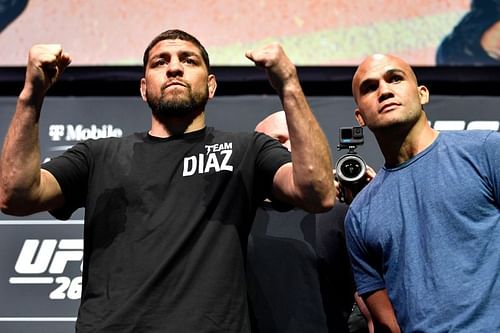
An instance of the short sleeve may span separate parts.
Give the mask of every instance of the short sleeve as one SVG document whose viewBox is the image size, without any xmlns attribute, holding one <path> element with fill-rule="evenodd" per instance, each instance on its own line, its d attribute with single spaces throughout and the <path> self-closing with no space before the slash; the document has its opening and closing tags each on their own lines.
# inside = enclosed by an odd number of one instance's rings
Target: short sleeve
<svg viewBox="0 0 500 333">
<path fill-rule="evenodd" d="M 278 210 L 287 210 L 291 207 L 285 206 L 282 207 L 280 203 L 272 198 L 272 187 L 274 176 L 280 167 L 285 164 L 291 162 L 291 153 L 278 141 L 262 133 L 256 132 L 254 139 L 259 149 L 256 161 L 256 168 L 258 171 L 259 176 L 258 178 L 261 186 L 263 186 L 265 194 L 273 203 L 273 207 L 276 203 Z"/>
<path fill-rule="evenodd" d="M 61 188 L 65 199 L 65 205 L 60 209 L 50 212 L 56 219 L 66 220 L 70 218 L 72 213 L 77 209 L 84 206 L 86 200 L 88 185 L 88 181 L 90 165 L 90 149 L 88 141 L 77 144 L 59 156 L 52 159 L 42 165 L 42 168 L 50 172 L 55 177 Z"/>
<path fill-rule="evenodd" d="M 349 209 L 345 222 L 346 240 L 358 293 L 361 295 L 369 293 L 378 290 L 386 288 L 382 274 L 382 273 L 377 270 L 376 264 L 377 260 L 373 257 L 376 252 L 370 252 L 369 247 L 366 243 L 363 237 L 362 229 L 358 220 L 352 210 L 353 209 Z"/>
</svg>

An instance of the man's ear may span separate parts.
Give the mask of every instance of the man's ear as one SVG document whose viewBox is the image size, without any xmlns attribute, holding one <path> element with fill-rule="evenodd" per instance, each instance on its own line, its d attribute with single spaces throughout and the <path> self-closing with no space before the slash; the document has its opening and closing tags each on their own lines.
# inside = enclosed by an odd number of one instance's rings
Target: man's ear
<svg viewBox="0 0 500 333">
<path fill-rule="evenodd" d="M 214 97 L 217 86 L 217 84 L 216 79 L 214 74 L 209 74 L 208 79 L 208 88 L 209 96 L 208 94 L 209 99 L 212 99 Z"/>
<path fill-rule="evenodd" d="M 355 118 L 359 125 L 359 126 L 363 127 L 365 126 L 365 122 L 363 118 L 359 109 L 360 108 L 356 108 L 354 111 Z"/>
<path fill-rule="evenodd" d="M 146 102 L 147 100 L 146 96 L 147 94 L 146 84 L 146 80 L 145 78 L 141 78 L 140 85 L 140 91 L 142 99 Z"/>
<path fill-rule="evenodd" d="M 429 93 L 428 88 L 422 85 L 418 87 L 419 92 L 420 100 L 421 105 L 424 105 L 428 103 L 429 101 Z"/>
</svg>

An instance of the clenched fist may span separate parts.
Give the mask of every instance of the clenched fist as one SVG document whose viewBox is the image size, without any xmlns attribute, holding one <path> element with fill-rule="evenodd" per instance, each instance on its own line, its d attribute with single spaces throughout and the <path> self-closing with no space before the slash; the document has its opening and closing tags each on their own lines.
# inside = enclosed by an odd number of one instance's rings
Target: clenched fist
<svg viewBox="0 0 500 333">
<path fill-rule="evenodd" d="M 63 52 L 61 45 L 55 44 L 39 44 L 31 47 L 29 54 L 25 82 L 25 88 L 31 89 L 32 94 L 44 96 L 47 91 L 59 78 L 64 70 L 71 62 L 71 58 L 68 53 Z"/>
<path fill-rule="evenodd" d="M 285 84 L 292 80 L 298 80 L 295 66 L 285 53 L 281 45 L 277 43 L 273 43 L 259 49 L 246 52 L 246 57 L 254 62 L 257 66 L 262 67 L 266 70 L 269 80 L 274 89 L 276 89 L 279 93 Z"/>
</svg>

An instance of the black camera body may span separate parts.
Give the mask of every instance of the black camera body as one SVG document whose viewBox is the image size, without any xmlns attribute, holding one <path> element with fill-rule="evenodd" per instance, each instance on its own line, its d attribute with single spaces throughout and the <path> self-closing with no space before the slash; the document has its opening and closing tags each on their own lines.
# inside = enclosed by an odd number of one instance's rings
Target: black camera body
<svg viewBox="0 0 500 333">
<path fill-rule="evenodd" d="M 347 186 L 354 185 L 364 178 L 366 170 L 366 162 L 357 154 L 355 150 L 358 146 L 364 143 L 363 127 L 341 127 L 339 130 L 339 144 L 337 148 L 339 151 L 343 149 L 348 149 L 347 153 L 339 158 L 335 166 L 337 177 L 339 181 Z"/>
</svg>

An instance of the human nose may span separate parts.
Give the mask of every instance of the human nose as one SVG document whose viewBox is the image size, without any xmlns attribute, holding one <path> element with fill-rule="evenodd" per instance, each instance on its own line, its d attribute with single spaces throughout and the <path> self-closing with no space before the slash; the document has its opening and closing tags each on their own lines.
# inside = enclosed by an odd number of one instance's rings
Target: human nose
<svg viewBox="0 0 500 333">
<path fill-rule="evenodd" d="M 167 76 L 178 76 L 183 74 L 183 67 L 181 62 L 179 59 L 175 58 L 176 59 L 171 59 L 168 64 L 167 71 Z"/>
<path fill-rule="evenodd" d="M 378 96 L 379 102 L 381 102 L 389 98 L 394 96 L 389 84 L 390 83 L 384 82 L 386 81 L 381 81 L 378 88 L 379 92 Z"/>
</svg>

